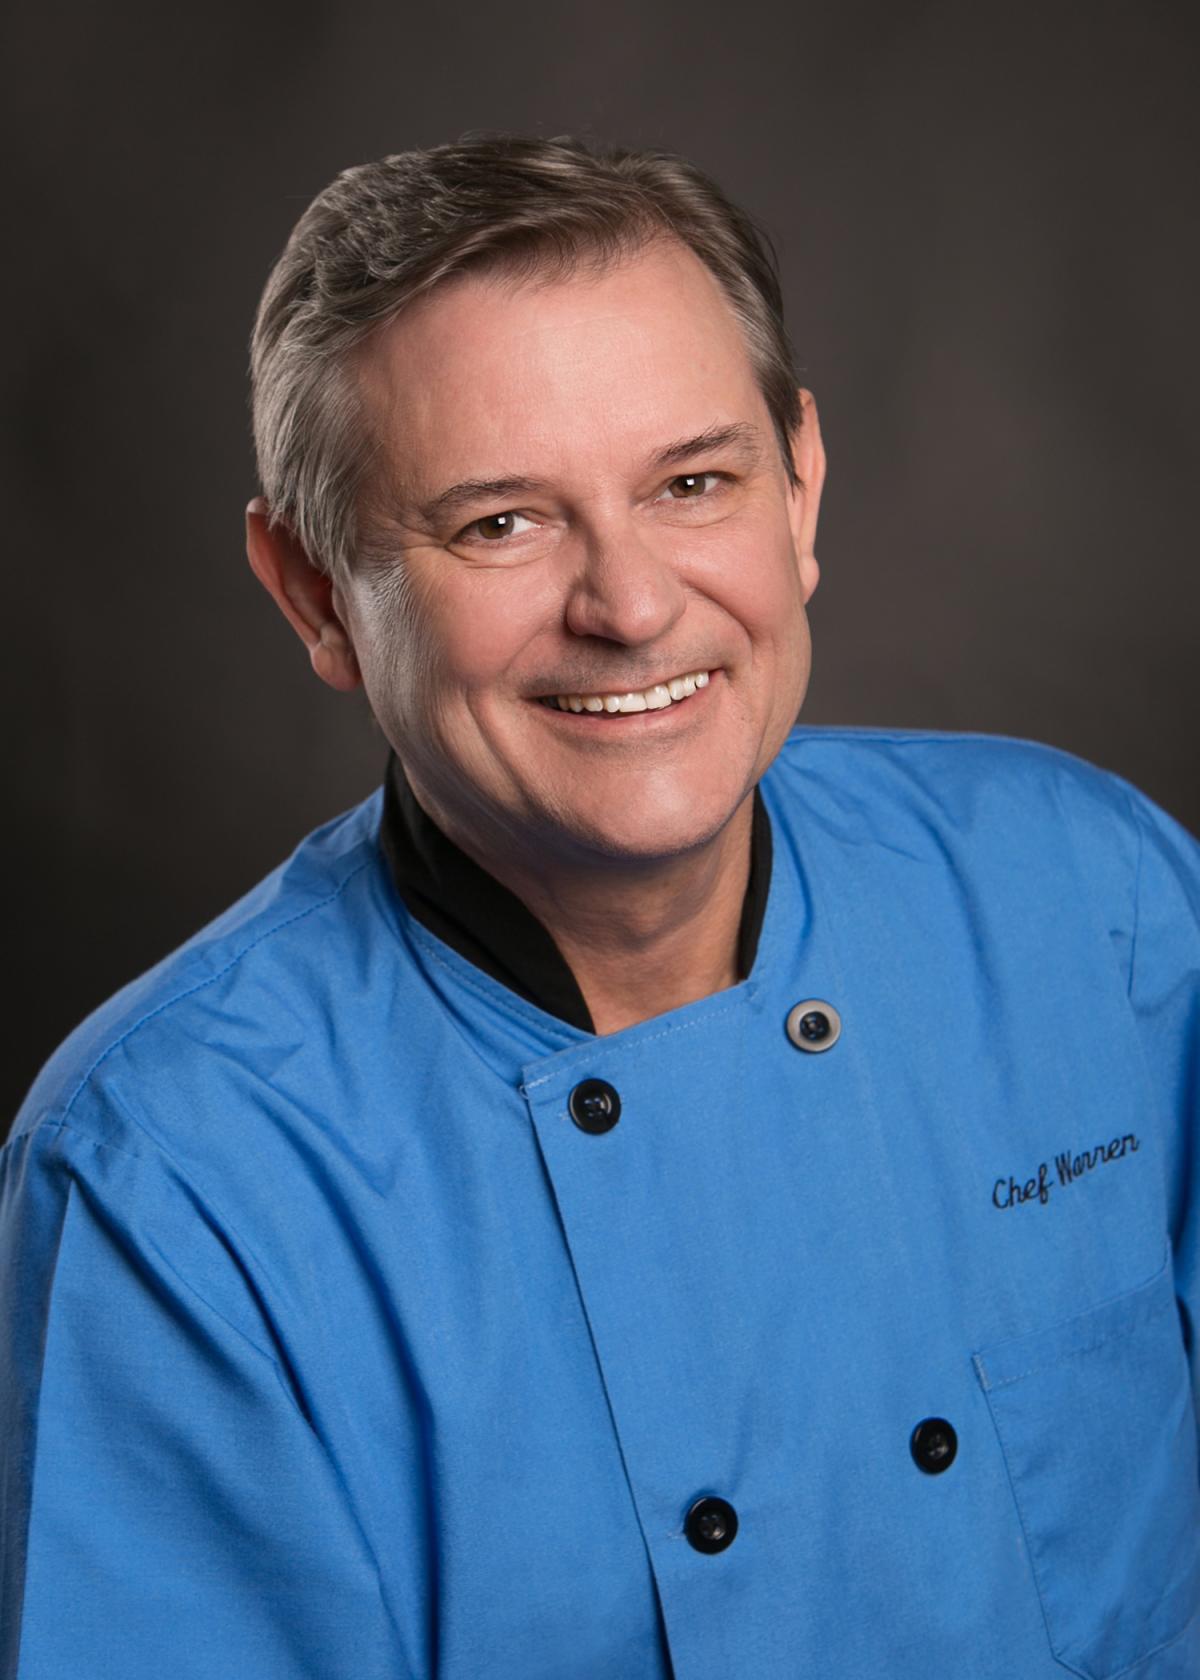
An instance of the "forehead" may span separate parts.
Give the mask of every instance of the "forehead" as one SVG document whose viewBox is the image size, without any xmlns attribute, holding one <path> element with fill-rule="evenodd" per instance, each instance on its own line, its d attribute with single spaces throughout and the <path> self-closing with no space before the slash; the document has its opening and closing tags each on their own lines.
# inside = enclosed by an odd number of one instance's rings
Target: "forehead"
<svg viewBox="0 0 1200 1680">
<path fill-rule="evenodd" d="M 422 495 L 436 490 L 442 478 L 503 472 L 579 472 L 643 458 L 671 439 L 737 421 L 768 424 L 740 325 L 713 275 L 691 251 L 674 241 L 660 241 L 598 272 L 582 271 L 564 279 L 513 280 L 500 274 L 457 277 L 406 311 L 364 346 L 359 368 L 368 417 L 392 476 Z"/>
</svg>

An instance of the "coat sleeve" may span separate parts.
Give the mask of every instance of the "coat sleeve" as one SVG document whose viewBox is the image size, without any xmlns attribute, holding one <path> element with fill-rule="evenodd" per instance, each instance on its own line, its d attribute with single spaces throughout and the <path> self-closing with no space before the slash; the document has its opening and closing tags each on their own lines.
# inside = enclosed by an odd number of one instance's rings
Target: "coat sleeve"
<svg viewBox="0 0 1200 1680">
<path fill-rule="evenodd" d="M 10 1139 L 0 1154 L 0 1677 L 4 1680 L 332 1680 L 410 1676 L 384 1607 L 376 1562 L 346 1502 L 339 1476 L 288 1382 L 272 1334 L 230 1235 L 147 1137 L 142 1148 L 115 1145 L 50 1115 Z"/>
<path fill-rule="evenodd" d="M 1174 1271 L 1198 1417 L 1200 1413 L 1200 1064 L 1200 845 L 1187 830 L 1140 792 L 1128 786 L 1139 834 L 1135 916 L 1129 961 L 1129 995 L 1141 1035 L 1149 1076 L 1167 1139 L 1167 1189 Z"/>
</svg>

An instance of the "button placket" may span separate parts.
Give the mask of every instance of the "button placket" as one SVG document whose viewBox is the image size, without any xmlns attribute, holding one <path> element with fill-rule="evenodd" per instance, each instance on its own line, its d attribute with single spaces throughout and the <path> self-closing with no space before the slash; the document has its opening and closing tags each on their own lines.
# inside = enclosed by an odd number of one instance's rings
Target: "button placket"
<svg viewBox="0 0 1200 1680">
<path fill-rule="evenodd" d="M 806 1245 L 793 1237 L 794 1205 L 789 1189 L 799 1172 L 793 1104 L 797 1078 L 816 1070 L 819 1113 L 837 1108 L 851 1079 L 850 1063 L 796 1063 L 795 1047 L 781 1030 L 790 1005 L 774 984 L 738 999 L 717 994 L 690 1019 L 668 1020 L 527 1067 L 525 1090 L 581 1293 L 635 1506 L 642 1524 L 678 1670 L 724 1658 L 758 1614 L 743 1578 L 753 1559 L 742 1551 L 741 1515 L 729 1498 L 712 1505 L 731 1468 L 746 1474 L 736 1491 L 759 1511 L 763 1488 L 777 1473 L 770 1444 L 745 1466 L 736 1446 L 751 1377 L 739 1369 L 710 1389 L 712 1354 L 738 1344 L 749 1302 L 784 1328 L 783 1363 L 793 1363 L 800 1331 L 774 1245 L 740 1245 L 731 1233 L 758 1219 L 790 1254 Z M 755 1522 L 755 1556 L 787 1557 L 789 1541 L 772 1516 L 762 1533 Z M 622 1113 L 616 1125 L 582 1086 L 599 1077 L 619 1098 Z M 785 1439 L 791 1419 L 781 1400 L 756 1398 L 755 1405 L 773 1421 L 771 1440 Z M 588 1135 L 588 1125 L 604 1120 L 604 1135 Z M 811 954 L 814 970 L 827 971 L 819 951 Z M 696 1209 L 717 1210 L 719 1218 L 696 1218 Z"/>
</svg>

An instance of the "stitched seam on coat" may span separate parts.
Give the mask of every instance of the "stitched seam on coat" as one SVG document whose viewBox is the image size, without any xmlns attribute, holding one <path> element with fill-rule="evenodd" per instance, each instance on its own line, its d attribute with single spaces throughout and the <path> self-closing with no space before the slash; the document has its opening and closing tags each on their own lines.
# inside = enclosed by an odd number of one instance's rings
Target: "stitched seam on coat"
<svg viewBox="0 0 1200 1680">
<path fill-rule="evenodd" d="M 1136 967 L 1140 922 L 1140 889 L 1145 846 L 1142 820 L 1130 795 L 1126 791 L 1125 798 L 1131 814 L 1138 841 L 1138 849 L 1134 885 L 1134 904 L 1133 927 L 1130 940 L 1129 971 L 1126 994 L 1132 999 Z"/>
<path fill-rule="evenodd" d="M 174 1263 L 170 1256 L 164 1253 L 160 1257 L 177 1280 L 243 1342 L 268 1363 L 283 1385 L 294 1406 L 295 1401 L 283 1379 L 277 1360 L 269 1351 L 261 1346 L 217 1307 Z M 38 1130 L 65 1132 L 96 1150 L 109 1150 L 127 1159 L 145 1163 L 151 1158 L 104 1139 L 97 1138 L 65 1120 L 44 1123 Z M 147 1139 L 162 1158 L 176 1165 L 165 1150 L 158 1149 L 153 1139 Z M 65 1164 L 70 1166 L 69 1157 Z"/>
<path fill-rule="evenodd" d="M 706 1028 L 714 1020 L 737 1012 L 737 1005 L 728 1005 L 706 1013 L 702 1020 L 680 1023 L 646 1036 L 630 1049 L 629 1054 L 635 1057 L 645 1047 L 677 1034 L 697 1031 Z M 560 1076 L 561 1070 L 555 1069 L 526 1084 L 522 1088 L 527 1093 Z M 600 1040 L 617 1035 L 597 1035 Z M 741 982 L 748 988 L 753 987 L 753 982 Z M 748 1000 L 752 993 L 749 989 L 746 995 Z"/>
<path fill-rule="evenodd" d="M 1049 1356 L 1020 1372 L 983 1384 L 989 1393 L 996 1391 L 1044 1370 L 1050 1370 L 1072 1359 L 1081 1357 L 1146 1327 L 1167 1313 L 1170 1302 L 1164 1301 L 1133 1321 L 1083 1346 L 1058 1355 Z M 980 1354 L 977 1359 L 986 1357 Z"/>
<path fill-rule="evenodd" d="M 1025 1549 L 1027 1562 L 1043 1624 L 1047 1645 L 1053 1657 L 1058 1660 L 1056 1649 L 1043 1592 L 1041 1577 L 1035 1561 L 1035 1554 L 1022 1502 L 1017 1493 L 1016 1483 L 1008 1452 L 993 1407 L 988 1403 L 987 1408 L 1000 1453 L 1000 1457 Z"/>
<path fill-rule="evenodd" d="M 1191 1614 L 1180 1631 L 1121 1669 L 1108 1676 L 1106 1680 L 1121 1680 L 1121 1677 L 1132 1673 L 1163 1651 L 1168 1649 L 1184 1637 L 1192 1627 L 1200 1610 L 1199 1606 Z"/>
<path fill-rule="evenodd" d="M 460 974 L 458 970 L 431 942 L 434 937 L 412 916 L 412 934 L 418 943 L 422 944 L 431 960 L 447 972 L 456 984 L 462 984 L 472 991 L 483 1001 L 493 1007 L 497 1007 L 497 1000 L 490 990 L 475 979 L 474 973 Z M 504 1006 L 522 1015 L 529 1024 L 544 1030 L 546 1018 L 559 1023 L 560 1027 L 567 1025 L 549 1011 L 538 1012 L 516 992 L 499 981 L 493 981 L 505 993 Z M 571 1040 L 563 1044 L 564 1049 L 575 1048 L 578 1041 Z M 591 1034 L 584 1042 L 594 1041 L 599 1035 Z M 467 965 L 467 959 L 459 957 Z"/>
<path fill-rule="evenodd" d="M 384 1586 L 380 1562 L 356 1502 L 352 1497 L 342 1468 L 297 1401 L 276 1358 L 231 1321 L 167 1258 L 165 1262 L 175 1278 L 229 1329 L 270 1366 L 284 1396 L 317 1443 L 342 1490 L 351 1519 L 374 1566 L 380 1603 L 399 1643 L 400 1631 Z M 336 899 L 366 864 L 358 866 L 328 896 L 271 928 L 236 954 L 219 972 L 183 992 L 141 1018 L 96 1059 L 71 1099 L 72 1104 L 107 1054 L 164 1009 L 204 988 L 212 980 L 218 979 L 265 939 Z M 104 1139 L 97 1138 L 64 1119 L 42 1123 L 47 1129 L 69 1133 L 98 1149 L 108 1149 L 126 1158 L 143 1161 L 149 1158 Z M 211 1204 L 196 1191 L 191 1178 L 121 1102 L 121 1112 L 150 1145 L 156 1156 L 169 1163 L 207 1208 Z M 240 1242 L 231 1224 L 216 1214 L 229 1234 Z M 21 1136 L 32 1138 L 40 1128 L 33 1128 Z"/>
<path fill-rule="evenodd" d="M 676 1034 L 700 1030 L 713 1020 L 736 1012 L 739 1006 L 730 1004 L 707 1013 L 702 1020 L 678 1023 L 641 1038 L 629 1053 L 635 1055 L 644 1047 Z M 489 990 L 475 981 L 474 977 L 461 975 L 429 942 L 420 926 L 414 919 L 414 933 L 425 947 L 430 958 L 447 972 L 458 983 L 464 984 L 486 1002 L 495 1005 L 496 1000 Z M 519 995 L 502 986 L 507 995 L 505 1005 L 512 1008 L 536 1026 L 544 1027 L 544 1017 L 535 1013 Z M 564 1043 L 560 1051 L 551 1051 L 553 1055 L 590 1048 L 618 1035 L 591 1034 L 581 1040 Z M 760 990 L 756 981 L 748 979 L 739 983 L 744 988 L 743 1001 L 751 1002 Z M 521 1087 L 528 1092 L 558 1076 L 558 1070 L 554 1070 Z"/>
<path fill-rule="evenodd" d="M 77 1100 L 101 1064 L 144 1026 L 170 1008 L 203 990 L 220 979 L 260 945 L 270 938 L 336 900 L 355 877 L 368 865 L 364 862 L 351 871 L 336 888 L 321 899 L 275 924 L 234 954 L 220 970 L 168 998 L 139 1018 L 117 1037 L 105 1046 L 81 1077 L 74 1091 L 64 1106 L 64 1114 L 69 1115 Z"/>
<path fill-rule="evenodd" d="M 1029 1563 L 1050 1649 L 1055 1660 L 1085 1680 L 1093 1680 L 1095 1670 L 1079 1668 L 1061 1652 L 1062 1640 L 1057 1643 L 1051 1629 L 1049 1616 L 1043 1593 L 1042 1578 L 1044 1566 L 1040 1552 L 1036 1552 L 1030 1544 L 1030 1530 L 1026 1519 L 1024 1502 L 1017 1489 L 1017 1479 L 1011 1467 L 1009 1449 L 995 1411 L 989 1406 L 995 1433 L 1000 1446 L 1001 1456 L 1018 1520 L 1025 1542 Z M 1119 1669 L 1105 1673 L 1096 1680 L 1121 1680 L 1122 1676 L 1133 1674 L 1159 1653 L 1178 1642 L 1188 1632 L 1196 1618 L 1197 1609 L 1193 1609 L 1181 1629 L 1148 1651 L 1138 1655 Z"/>
</svg>

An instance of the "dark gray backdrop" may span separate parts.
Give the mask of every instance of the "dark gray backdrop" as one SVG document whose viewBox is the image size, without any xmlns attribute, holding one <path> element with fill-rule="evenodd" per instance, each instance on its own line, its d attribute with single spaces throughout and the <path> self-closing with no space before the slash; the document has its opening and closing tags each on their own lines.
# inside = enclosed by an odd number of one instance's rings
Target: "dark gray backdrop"
<svg viewBox="0 0 1200 1680">
<path fill-rule="evenodd" d="M 6 199 L 13 471 L 6 498 L 11 770 L 10 1043 L 0 1131 L 41 1059 L 82 1015 L 254 882 L 309 828 L 368 792 L 382 767 L 382 743 L 361 704 L 323 688 L 242 558 L 241 509 L 254 488 L 245 409 L 245 339 L 266 271 L 307 199 L 344 165 L 483 126 L 592 133 L 684 151 L 708 169 L 775 234 L 798 353 L 820 406 L 832 464 L 822 524 L 808 720 L 995 731 L 1053 742 L 1127 775 L 1194 829 L 1200 826 L 1197 744 L 1196 381 L 1196 8 L 1179 4 L 772 3 L 760 0 L 442 7 L 252 1 L 187 10 L 157 4 L 28 8 L 9 56 L 16 180 Z"/>
</svg>

